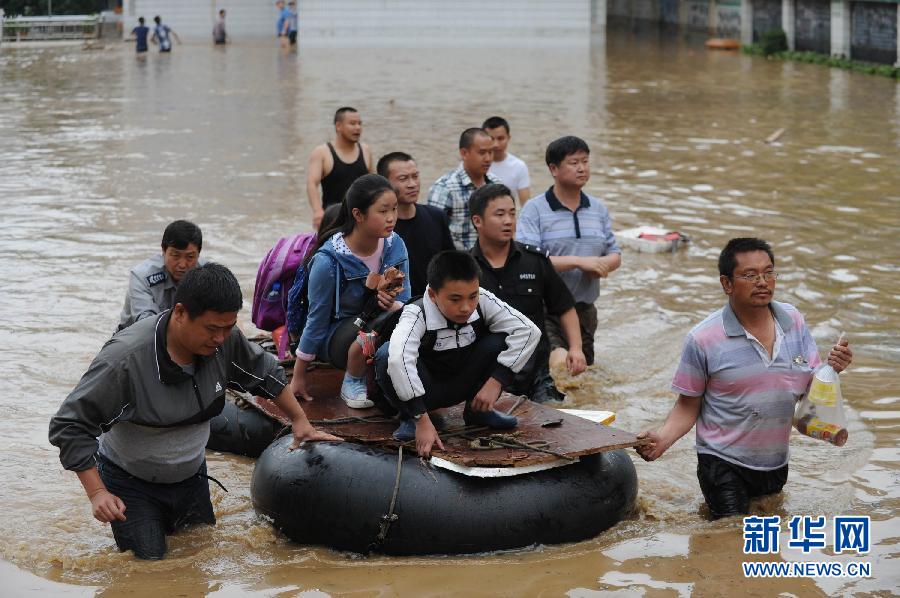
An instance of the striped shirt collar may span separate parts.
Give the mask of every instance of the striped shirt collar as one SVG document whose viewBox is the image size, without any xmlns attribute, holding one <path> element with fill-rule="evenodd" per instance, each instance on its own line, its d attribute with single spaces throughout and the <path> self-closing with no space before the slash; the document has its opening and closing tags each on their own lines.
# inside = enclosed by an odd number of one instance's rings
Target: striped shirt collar
<svg viewBox="0 0 900 598">
<path fill-rule="evenodd" d="M 746 331 L 740 323 L 729 302 L 724 305 L 722 318 L 723 320 L 723 326 L 726 336 L 731 337 L 746 336 Z M 788 313 L 776 302 L 772 301 L 769 306 L 776 320 L 783 331 L 790 331 L 793 327 L 793 321 Z"/>
<path fill-rule="evenodd" d="M 551 210 L 557 211 L 561 210 L 572 211 L 562 203 L 556 196 L 553 189 L 553 185 L 545 192 L 545 197 Z M 580 202 L 578 208 L 575 209 L 590 208 L 590 202 L 588 197 L 582 190 L 580 193 Z"/>
</svg>

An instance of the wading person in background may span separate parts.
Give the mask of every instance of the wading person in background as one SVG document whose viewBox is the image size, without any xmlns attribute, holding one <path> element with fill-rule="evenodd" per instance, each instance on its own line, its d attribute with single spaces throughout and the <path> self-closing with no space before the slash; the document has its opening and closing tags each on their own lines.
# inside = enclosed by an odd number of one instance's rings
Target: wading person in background
<svg viewBox="0 0 900 598">
<path fill-rule="evenodd" d="M 516 238 L 519 242 L 538 247 L 549 252 L 549 258 L 574 297 L 581 330 L 582 349 L 588 365 L 594 364 L 594 337 L 598 326 L 595 302 L 600 292 L 599 278 L 605 278 L 621 265 L 621 253 L 614 236 L 608 209 L 600 200 L 584 193 L 583 189 L 590 177 L 589 147 L 581 138 L 567 135 L 548 144 L 545 159 L 555 183 L 546 192 L 530 200 L 521 210 L 517 225 Z M 555 370 L 565 364 L 569 345 L 558 318 L 552 315 L 547 318 L 546 334 L 551 348 L 550 367 Z"/>
<path fill-rule="evenodd" d="M 470 198 L 469 205 L 473 223 L 478 233 L 478 238 L 471 252 L 481 268 L 481 287 L 488 290 L 526 316 L 541 330 L 545 330 L 545 313 L 557 317 L 569 347 L 566 358 L 566 365 L 570 374 L 577 375 L 584 371 L 586 367 L 578 318 L 573 297 L 544 252 L 536 248 L 514 241 L 516 226 L 516 209 L 511 190 L 503 184 L 488 184 L 475 191 Z M 535 402 L 564 399 L 564 395 L 557 389 L 549 371 L 549 345 L 543 335 L 531 359 L 517 376 L 509 391 L 515 394 L 525 395 Z"/>
<path fill-rule="evenodd" d="M 132 29 L 131 36 L 128 41 L 133 40 L 136 42 L 135 49 L 137 53 L 144 53 L 148 51 L 148 42 L 149 28 L 145 26 L 145 21 L 144 17 L 139 17 L 137 26 Z"/>
<path fill-rule="evenodd" d="M 204 450 L 210 434 L 209 420 L 223 411 L 225 388 L 231 385 L 272 399 L 291 417 L 295 448 L 304 440 L 340 440 L 313 428 L 285 383 L 284 373 L 274 357 L 248 341 L 235 325 L 242 298 L 239 283 L 226 267 L 210 263 L 187 272 L 176 293 L 174 308 L 153 318 L 147 318 L 114 335 L 102 349 L 50 422 L 49 441 L 60 449 L 60 460 L 65 468 L 76 472 L 90 501 L 95 519 L 110 524 L 119 550 L 133 550 L 138 559 L 161 559 L 166 552 L 166 536 L 181 528 L 196 524 L 216 524 L 210 497 Z"/>
<path fill-rule="evenodd" d="M 188 271 L 201 263 L 202 233 L 199 227 L 193 223 L 183 220 L 178 220 L 171 223 L 166 227 L 161 242 L 162 254 L 147 259 L 133 268 L 130 274 L 129 285 L 120 319 L 119 331 L 144 318 L 156 315 L 174 306 L 174 297 L 179 283 Z"/>
<path fill-rule="evenodd" d="M 451 238 L 446 214 L 441 210 L 433 206 L 417 204 L 420 188 L 419 171 L 415 160 L 408 154 L 401 152 L 392 152 L 380 158 L 377 164 L 377 173 L 389 180 L 398 198 L 398 217 L 394 231 L 404 240 L 409 257 L 409 267 L 412 295 L 423 295 L 427 282 L 427 266 L 431 258 L 441 251 L 455 249 Z"/>
<path fill-rule="evenodd" d="M 226 15 L 226 9 L 220 9 L 218 15 L 218 20 L 214 27 L 212 32 L 214 43 L 217 45 L 226 44 L 228 40 L 225 21 Z"/>
<path fill-rule="evenodd" d="M 162 23 L 161 17 L 157 15 L 154 18 L 154 22 L 156 23 L 151 41 L 159 45 L 159 52 L 164 53 L 171 52 L 172 48 L 172 44 L 171 37 L 174 37 L 177 42 L 181 45 L 181 40 L 175 31 L 168 26 Z"/>
<path fill-rule="evenodd" d="M 526 164 L 520 159 L 507 151 L 508 145 L 511 138 L 509 124 L 503 117 L 493 116 L 484 121 L 482 128 L 492 137 L 493 160 L 489 172 L 497 177 L 508 187 L 512 190 L 514 198 L 519 200 L 520 205 L 524 205 L 531 196 L 529 171 Z"/>
<path fill-rule="evenodd" d="M 508 386 L 529 360 L 539 341 L 541 331 L 522 314 L 479 286 L 480 268 L 469 253 L 454 250 L 439 253 L 429 262 L 426 294 L 404 306 L 389 342 L 383 344 L 376 353 L 376 379 L 387 399 L 400 413 L 401 424 L 392 436 L 400 442 L 415 440 L 418 455 L 429 457 L 433 446 L 444 449 L 429 411 L 465 402 L 464 419 L 466 425 L 486 426 L 493 429 L 508 429 L 517 426 L 517 418 L 493 409 L 503 389 Z"/>
<path fill-rule="evenodd" d="M 469 251 L 475 243 L 476 234 L 472 225 L 468 209 L 468 199 L 476 189 L 488 183 L 501 183 L 500 179 L 489 173 L 493 154 L 491 137 L 482 128 L 468 128 L 461 134 L 459 144 L 460 166 L 439 178 L 429 190 L 427 203 L 444 211 L 448 216 L 451 235 L 456 249 Z"/>
<path fill-rule="evenodd" d="M 336 112 L 334 118 L 335 136 L 333 141 L 317 146 L 310 155 L 307 173 L 306 191 L 313 217 L 313 227 L 318 229 L 325 209 L 330 205 L 340 203 L 352 183 L 361 176 L 374 172 L 370 149 L 367 145 L 359 142 L 362 132 L 362 121 L 358 111 L 351 107 L 341 107 Z M 321 195 L 319 189 L 321 183 Z"/>
<path fill-rule="evenodd" d="M 788 477 L 789 439 L 796 402 L 806 394 L 814 371 L 821 363 L 817 348 L 801 313 L 790 304 L 773 301 L 776 282 L 775 259 L 769 244 L 757 238 L 731 239 L 718 257 L 719 280 L 728 302 L 693 328 L 687 336 L 671 389 L 680 395 L 661 429 L 643 432 L 637 437 L 650 439 L 650 444 L 635 449 L 647 461 L 655 460 L 696 425 L 697 474 L 701 489 L 713 518 L 748 513 L 751 498 L 780 492 Z M 845 340 L 831 349 L 827 361 L 838 373 L 851 365 L 852 353 Z"/>
</svg>

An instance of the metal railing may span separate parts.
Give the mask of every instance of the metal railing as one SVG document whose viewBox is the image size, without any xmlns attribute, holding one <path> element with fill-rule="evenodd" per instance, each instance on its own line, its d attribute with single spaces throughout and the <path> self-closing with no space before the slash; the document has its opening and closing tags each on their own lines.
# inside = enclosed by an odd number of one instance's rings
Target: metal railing
<svg viewBox="0 0 900 598">
<path fill-rule="evenodd" d="M 35 41 L 74 40 L 95 39 L 100 37 L 102 18 L 98 15 L 92 16 L 58 16 L 1 18 L 0 30 L 2 34 L 2 40 L 6 42 Z"/>
</svg>

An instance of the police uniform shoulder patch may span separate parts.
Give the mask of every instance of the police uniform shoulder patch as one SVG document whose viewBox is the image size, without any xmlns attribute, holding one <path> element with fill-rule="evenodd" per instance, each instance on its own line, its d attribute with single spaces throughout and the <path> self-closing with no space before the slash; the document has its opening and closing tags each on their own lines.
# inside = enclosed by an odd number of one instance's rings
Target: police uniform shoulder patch
<svg viewBox="0 0 900 598">
<path fill-rule="evenodd" d="M 166 273 L 163 271 L 157 272 L 146 277 L 147 282 L 151 287 L 162 282 L 166 279 Z"/>
<path fill-rule="evenodd" d="M 522 244 L 522 247 L 529 252 L 533 253 L 549 258 L 549 251 L 538 247 L 526 244 Z"/>
</svg>

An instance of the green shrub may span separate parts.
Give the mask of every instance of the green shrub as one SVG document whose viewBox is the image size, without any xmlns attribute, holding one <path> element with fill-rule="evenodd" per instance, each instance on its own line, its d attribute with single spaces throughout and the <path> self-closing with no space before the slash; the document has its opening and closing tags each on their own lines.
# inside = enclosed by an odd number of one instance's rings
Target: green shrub
<svg viewBox="0 0 900 598">
<path fill-rule="evenodd" d="M 788 50 L 786 35 L 782 29 L 776 29 L 765 32 L 760 35 L 759 45 L 764 56 L 770 56 L 780 52 L 784 52 Z"/>
</svg>

